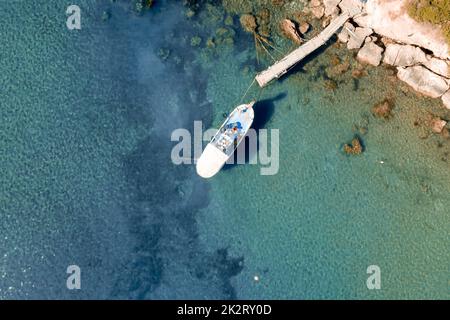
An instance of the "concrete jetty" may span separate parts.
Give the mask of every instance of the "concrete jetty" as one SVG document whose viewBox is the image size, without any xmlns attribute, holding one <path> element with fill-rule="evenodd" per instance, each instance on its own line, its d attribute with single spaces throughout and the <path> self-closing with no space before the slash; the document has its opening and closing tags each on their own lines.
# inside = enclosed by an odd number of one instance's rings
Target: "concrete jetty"
<svg viewBox="0 0 450 320">
<path fill-rule="evenodd" d="M 329 25 L 318 35 L 313 38 L 290 53 L 282 59 L 278 61 L 267 69 L 259 73 L 255 78 L 261 88 L 263 87 L 273 80 L 282 76 L 297 63 L 314 51 L 326 43 L 332 36 L 335 33 L 342 27 L 347 20 L 359 12 L 345 11 L 331 21 Z"/>
</svg>

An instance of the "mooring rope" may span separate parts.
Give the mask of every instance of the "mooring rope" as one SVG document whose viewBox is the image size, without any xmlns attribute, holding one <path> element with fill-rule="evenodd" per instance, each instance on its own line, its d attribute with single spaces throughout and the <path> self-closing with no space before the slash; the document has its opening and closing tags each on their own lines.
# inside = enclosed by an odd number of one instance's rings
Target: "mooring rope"
<svg viewBox="0 0 450 320">
<path fill-rule="evenodd" d="M 242 102 L 248 93 L 251 87 L 252 87 L 256 80 L 256 78 L 253 78 L 253 79 L 251 83 L 246 90 L 243 96 L 241 97 L 240 102 Z"/>
<path fill-rule="evenodd" d="M 284 57 L 285 53 L 283 51 L 277 48 L 273 45 L 270 43 L 271 42 L 267 40 L 262 37 L 258 40 L 263 41 L 265 42 L 263 43 L 265 43 L 270 47 L 275 50 L 279 53 L 283 55 Z"/>
<path fill-rule="evenodd" d="M 276 61 L 276 60 L 272 55 L 267 49 L 259 38 L 256 38 L 259 42 L 261 46 L 272 59 L 275 63 Z"/>
</svg>

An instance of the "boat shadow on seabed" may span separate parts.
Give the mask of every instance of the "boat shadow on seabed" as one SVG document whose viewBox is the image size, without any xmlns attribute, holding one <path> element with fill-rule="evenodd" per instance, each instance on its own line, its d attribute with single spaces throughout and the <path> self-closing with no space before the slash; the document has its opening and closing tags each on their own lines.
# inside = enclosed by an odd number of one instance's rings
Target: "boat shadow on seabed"
<svg viewBox="0 0 450 320">
<path fill-rule="evenodd" d="M 256 150 L 251 150 L 253 152 L 250 152 L 250 147 L 249 138 L 247 135 L 245 138 L 245 145 L 243 140 L 242 146 L 243 144 L 245 148 L 245 164 L 248 164 L 250 159 L 256 156 L 255 153 L 257 153 L 259 149 L 259 130 L 264 128 L 267 123 L 269 122 L 273 115 L 275 110 L 275 102 L 284 99 L 287 95 L 287 93 L 283 92 L 272 98 L 263 100 L 257 101 L 253 107 L 255 114 L 253 122 L 251 128 L 256 131 L 257 142 L 257 146 Z M 237 165 L 237 152 L 242 152 L 239 146 L 232 156 L 234 160 L 231 164 L 227 163 L 223 166 L 222 170 L 227 170 L 231 169 Z"/>
</svg>

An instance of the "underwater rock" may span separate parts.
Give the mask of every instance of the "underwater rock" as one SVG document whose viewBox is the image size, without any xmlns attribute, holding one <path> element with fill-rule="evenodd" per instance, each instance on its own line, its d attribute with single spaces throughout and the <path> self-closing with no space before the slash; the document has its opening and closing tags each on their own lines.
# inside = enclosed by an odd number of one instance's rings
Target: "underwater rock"
<svg viewBox="0 0 450 320">
<path fill-rule="evenodd" d="M 200 45 L 202 40 L 201 37 L 197 36 L 193 36 L 195 37 L 192 37 L 190 42 L 191 46 L 196 47 Z"/>
<path fill-rule="evenodd" d="M 153 6 L 154 0 L 136 0 L 134 7 L 135 11 L 138 13 L 143 13 L 141 12 L 145 10 L 143 9 L 148 9 Z"/>
<path fill-rule="evenodd" d="M 395 77 L 395 80 L 397 80 L 396 76 L 397 70 L 395 67 L 387 65 L 383 65 L 384 68 L 386 72 L 387 77 L 392 78 L 390 77 Z"/>
<path fill-rule="evenodd" d="M 102 21 L 106 21 L 110 19 L 111 15 L 110 12 L 106 11 L 105 10 L 102 14 L 102 18 L 101 16 Z"/>
<path fill-rule="evenodd" d="M 260 23 L 261 24 L 268 24 L 270 21 L 270 12 L 267 8 L 263 8 L 258 12 L 257 16 Z"/>
<path fill-rule="evenodd" d="M 177 55 L 173 57 L 173 60 L 176 65 L 180 65 L 182 62 L 183 61 L 181 57 Z"/>
<path fill-rule="evenodd" d="M 373 33 L 373 29 L 367 28 L 356 27 L 354 31 L 349 33 L 349 38 L 347 44 L 347 48 L 350 49 L 359 49 L 362 45 L 363 44 L 366 37 L 371 35 Z"/>
<path fill-rule="evenodd" d="M 189 10 L 188 8 L 185 14 L 187 18 L 191 18 L 195 15 L 195 11 L 189 8 Z"/>
<path fill-rule="evenodd" d="M 302 35 L 306 34 L 309 30 L 310 28 L 310 24 L 306 22 L 305 22 L 300 25 L 299 30 Z"/>
<path fill-rule="evenodd" d="M 208 38 L 206 42 L 206 44 L 207 48 L 211 48 L 210 49 L 215 47 L 216 44 L 215 43 L 213 38 Z"/>
<path fill-rule="evenodd" d="M 217 37 L 225 37 L 229 35 L 230 35 L 230 30 L 226 28 L 222 27 L 219 27 L 215 32 Z"/>
<path fill-rule="evenodd" d="M 399 79 L 405 82 L 415 90 L 427 96 L 434 98 L 440 97 L 449 90 L 449 85 L 447 81 L 442 77 L 436 74 L 422 66 L 415 66 L 411 67 L 404 68 L 398 67 L 398 71 L 397 75 Z"/>
<path fill-rule="evenodd" d="M 288 38 L 298 44 L 301 44 L 303 41 L 297 31 L 295 24 L 291 20 L 287 19 L 283 19 L 281 22 L 280 27 L 282 31 L 283 34 Z"/>
<path fill-rule="evenodd" d="M 335 54 L 331 54 L 330 59 L 331 64 L 332 66 L 336 66 L 340 64 L 341 62 L 341 60 L 338 55 L 334 53 Z"/>
<path fill-rule="evenodd" d="M 234 44 L 234 39 L 231 37 L 227 37 L 223 39 L 222 43 L 228 46 L 233 46 Z"/>
<path fill-rule="evenodd" d="M 362 153 L 363 151 L 362 143 L 361 142 L 358 136 L 355 136 L 351 142 L 351 144 L 345 144 L 343 148 L 344 152 L 349 155 L 358 155 Z"/>
<path fill-rule="evenodd" d="M 366 70 L 359 68 L 352 70 L 352 77 L 355 79 L 359 79 L 363 77 L 368 75 Z"/>
<path fill-rule="evenodd" d="M 223 21 L 224 17 L 224 13 L 220 7 L 209 2 L 205 1 L 206 3 L 203 10 L 206 14 L 207 19 L 211 22 L 214 23 L 219 23 Z"/>
<path fill-rule="evenodd" d="M 243 14 L 240 18 L 240 22 L 242 26 L 245 31 L 251 33 L 255 33 L 256 31 L 257 26 L 256 19 L 253 15 L 249 14 Z"/>
<path fill-rule="evenodd" d="M 447 123 L 446 121 L 441 119 L 442 118 L 435 118 L 431 120 L 431 128 L 434 133 L 441 133 L 446 125 Z"/>
<path fill-rule="evenodd" d="M 185 14 L 186 18 L 190 18 L 189 19 L 193 17 L 194 15 L 195 17 L 195 12 L 192 8 L 188 8 L 190 9 L 187 9 Z"/>
<path fill-rule="evenodd" d="M 392 111 L 395 106 L 393 102 L 388 99 L 386 99 L 381 102 L 373 106 L 372 110 L 372 114 L 376 117 L 378 118 L 389 119 L 392 117 Z"/>
<path fill-rule="evenodd" d="M 333 91 L 337 89 L 337 83 L 334 81 L 330 79 L 328 79 L 324 81 L 324 85 L 327 90 Z"/>
<path fill-rule="evenodd" d="M 141 1 L 137 1 L 134 6 L 134 8 L 137 13 L 141 13 L 144 9 L 144 6 L 142 2 Z"/>
<path fill-rule="evenodd" d="M 368 133 L 368 128 L 366 127 L 359 127 L 358 130 L 360 134 L 365 135 Z"/>
<path fill-rule="evenodd" d="M 285 0 L 272 0 L 272 4 L 275 6 L 281 6 L 285 4 Z"/>
<path fill-rule="evenodd" d="M 167 60 L 169 58 L 170 54 L 170 50 L 166 48 L 161 48 L 159 49 L 157 54 L 159 58 L 163 61 Z"/>
<path fill-rule="evenodd" d="M 233 39 L 235 35 L 235 31 L 231 28 L 219 27 L 216 31 L 215 44 L 219 44 L 217 45 L 223 44 L 228 45 L 232 45 L 234 44 L 234 40 Z"/>
<path fill-rule="evenodd" d="M 224 24 L 228 26 L 233 26 L 234 24 L 234 20 L 232 16 L 230 15 L 226 16 L 226 17 L 224 21 Z"/>
<path fill-rule="evenodd" d="M 382 58 L 383 48 L 377 45 L 373 42 L 369 42 L 364 44 L 364 45 L 359 51 L 357 55 L 357 59 L 362 62 L 365 63 L 375 66 L 379 65 Z"/>
<path fill-rule="evenodd" d="M 335 78 L 343 74 L 349 70 L 350 66 L 350 64 L 349 59 L 345 59 L 342 63 L 338 56 L 334 56 L 331 58 L 331 62 L 332 66 L 328 67 L 325 71 L 327 76 L 330 78 Z"/>
<path fill-rule="evenodd" d="M 447 109 L 450 109 L 450 91 L 448 91 L 441 97 L 444 105 Z"/>
<path fill-rule="evenodd" d="M 251 12 L 253 8 L 252 3 L 251 1 L 233 0 L 222 0 L 221 2 L 223 7 L 227 12 L 237 14 L 244 12 Z M 197 2 L 201 2 L 203 1 L 193 0 L 193 1 Z"/>
<path fill-rule="evenodd" d="M 268 38 L 270 37 L 270 28 L 269 24 L 270 22 L 270 11 L 266 8 L 262 8 L 258 13 L 256 17 L 257 21 L 258 29 L 258 34 L 263 37 Z"/>
</svg>

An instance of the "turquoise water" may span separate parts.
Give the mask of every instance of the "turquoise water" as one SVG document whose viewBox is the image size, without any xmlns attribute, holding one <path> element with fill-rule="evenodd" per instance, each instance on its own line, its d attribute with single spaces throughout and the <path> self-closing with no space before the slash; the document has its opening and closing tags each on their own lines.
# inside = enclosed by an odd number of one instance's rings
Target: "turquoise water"
<svg viewBox="0 0 450 320">
<path fill-rule="evenodd" d="M 433 109 L 429 100 L 419 99 L 412 94 L 403 96 L 397 85 L 393 89 L 391 84 L 381 85 L 385 75 L 373 69 L 369 78 L 361 80 L 359 91 L 365 93 L 349 97 L 353 83 L 343 83 L 333 94 L 307 78 L 293 76 L 281 84 L 275 84 L 264 96 L 275 96 L 289 88 L 288 97 L 275 103 L 273 115 L 265 127 L 280 129 L 280 172 L 274 176 L 260 176 L 259 167 L 250 165 L 221 173 L 211 184 L 215 200 L 202 212 L 201 235 L 205 244 L 227 245 L 235 255 L 244 253 L 246 267 L 234 280 L 234 284 L 244 298 L 448 298 L 449 245 L 448 220 L 448 164 L 440 159 L 448 147 L 447 141 L 440 149 L 436 145 L 436 136 L 422 141 L 418 136 L 418 130 L 413 128 L 414 116 L 409 112 L 427 112 L 416 107 Z M 387 123 L 374 119 L 370 113 L 371 106 L 392 91 L 398 96 L 394 118 Z M 362 136 L 366 150 L 361 156 L 351 157 L 344 155 L 341 150 L 342 143 L 354 138 L 354 124 L 368 127 L 367 135 Z M 366 287 L 366 268 L 373 264 L 380 266 L 382 273 L 382 291 L 369 291 Z M 303 88 L 291 95 L 294 87 Z M 325 64 L 325 57 L 317 60 Z M 253 281 L 256 274 L 260 281 Z"/>
<path fill-rule="evenodd" d="M 324 71 L 333 53 L 352 55 L 332 46 L 281 81 L 272 84 L 261 93 L 253 86 L 247 97 L 261 97 L 255 108 L 258 128 L 279 129 L 279 173 L 262 177 L 259 165 L 239 165 L 226 168 L 210 181 L 200 180 L 192 165 L 174 165 L 170 159 L 170 133 L 177 128 L 193 129 L 193 120 L 203 120 L 204 128 L 217 127 L 251 83 L 253 74 L 271 62 L 267 57 L 257 64 L 252 36 L 241 33 L 236 16 L 233 27 L 225 24 L 222 7 L 206 6 L 192 18 L 186 18 L 186 8 L 176 2 L 162 3 L 139 15 L 128 1 L 76 1 L 82 11 L 82 30 L 68 31 L 65 25 L 67 2 L 14 1 L 0 3 L 2 24 L 0 124 L 1 175 L 0 204 L 0 298 L 119 298 L 142 299 L 186 298 L 370 298 L 449 298 L 450 287 L 449 227 L 450 173 L 447 159 L 450 149 L 447 138 L 431 134 L 423 122 L 430 111 L 448 119 L 450 115 L 434 100 L 419 97 L 389 76 L 389 69 L 368 68 L 368 76 L 353 80 L 349 71 L 338 78 L 336 91 L 324 87 Z M 394 117 L 389 122 L 372 117 L 371 106 L 387 97 L 395 97 Z M 66 288 L 66 267 L 77 263 L 82 271 L 82 290 L 72 292 Z M 382 271 L 382 290 L 366 289 L 366 268 L 375 263 Z M 361 137 L 366 150 L 360 156 L 346 156 L 341 147 L 357 134 Z M 199 47 L 190 44 L 195 35 L 202 37 Z M 215 48 L 207 48 L 208 37 L 216 38 Z"/>
</svg>

